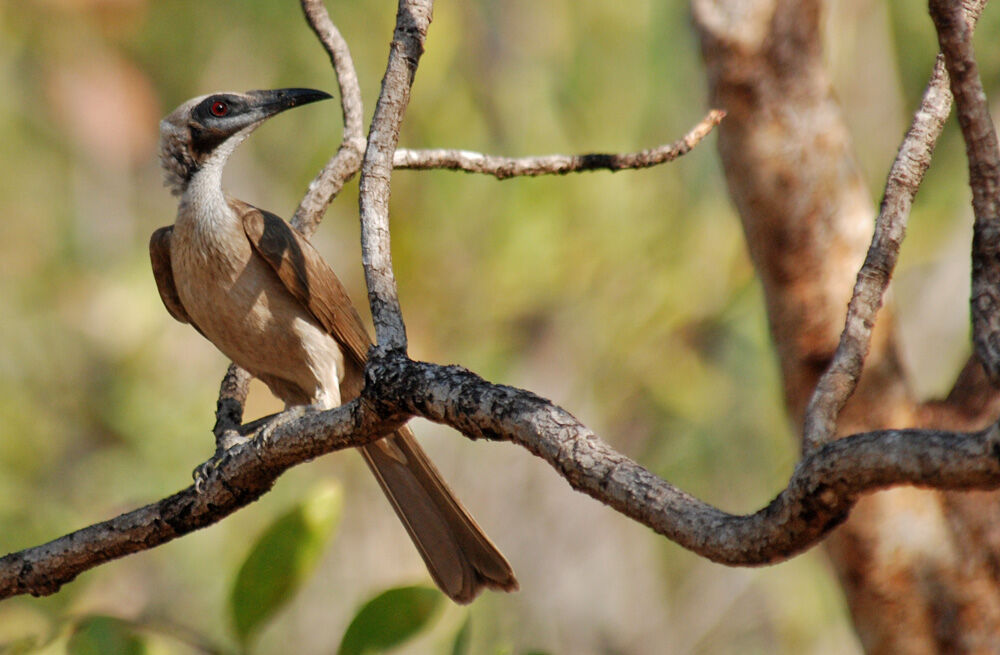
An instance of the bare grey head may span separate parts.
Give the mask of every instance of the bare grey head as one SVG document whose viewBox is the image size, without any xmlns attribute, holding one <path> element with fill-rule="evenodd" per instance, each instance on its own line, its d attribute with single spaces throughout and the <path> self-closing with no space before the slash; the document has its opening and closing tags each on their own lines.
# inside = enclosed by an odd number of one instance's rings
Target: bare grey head
<svg viewBox="0 0 1000 655">
<path fill-rule="evenodd" d="M 268 118 L 288 109 L 333 97 L 322 91 L 300 88 L 288 88 L 273 90 L 255 90 L 244 93 L 224 92 L 189 99 L 160 122 L 160 160 L 165 172 L 165 180 L 174 195 L 181 195 L 194 176 L 203 170 L 210 169 L 221 174 L 221 168 L 236 147 L 255 129 Z"/>
</svg>

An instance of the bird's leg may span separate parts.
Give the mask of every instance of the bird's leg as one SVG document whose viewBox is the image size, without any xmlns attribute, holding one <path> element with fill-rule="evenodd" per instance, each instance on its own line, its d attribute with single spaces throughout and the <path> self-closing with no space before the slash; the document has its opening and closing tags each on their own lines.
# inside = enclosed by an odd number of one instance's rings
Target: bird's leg
<svg viewBox="0 0 1000 655">
<path fill-rule="evenodd" d="M 266 446 L 277 429 L 303 416 L 307 413 L 313 411 L 317 411 L 322 408 L 312 405 L 300 405 L 286 406 L 285 410 L 279 413 L 271 415 L 261 424 L 254 429 L 250 438 L 253 442 L 255 448 L 260 449 Z"/>
<path fill-rule="evenodd" d="M 228 429 L 216 435 L 216 451 L 210 459 L 196 467 L 192 473 L 195 484 L 195 489 L 200 493 L 203 489 L 205 483 L 214 471 L 218 469 L 233 448 L 251 440 L 251 438 L 243 435 L 237 429 Z"/>
<path fill-rule="evenodd" d="M 335 384 L 321 385 L 316 388 L 309 404 L 291 405 L 287 403 L 283 412 L 268 417 L 265 423 L 254 429 L 252 437 L 255 447 L 259 449 L 267 445 L 274 433 L 278 428 L 311 412 L 323 411 L 340 405 L 341 399 L 339 386 Z"/>
<path fill-rule="evenodd" d="M 200 492 L 208 475 L 219 466 L 225 453 L 235 446 L 247 441 L 246 433 L 249 426 L 242 426 L 244 407 L 251 375 L 244 369 L 232 364 L 222 380 L 216 414 L 216 422 L 212 430 L 215 437 L 216 447 L 215 453 L 209 461 L 197 467 L 193 472 L 196 489 Z"/>
<path fill-rule="evenodd" d="M 276 429 L 302 416 L 308 412 L 321 409 L 310 405 L 291 406 L 279 413 L 269 415 L 240 426 L 236 425 L 216 426 L 215 434 L 216 440 L 216 451 L 210 459 L 197 467 L 193 472 L 196 490 L 200 492 L 208 478 L 224 462 L 226 457 L 234 447 L 251 442 L 258 451 L 267 444 Z"/>
<path fill-rule="evenodd" d="M 251 437 L 246 436 L 238 429 L 228 429 L 216 436 L 216 452 L 212 459 L 217 458 L 235 446 L 250 441 Z"/>
<path fill-rule="evenodd" d="M 290 405 L 286 403 L 285 411 L 266 416 L 246 424 L 239 425 L 242 407 L 239 414 L 222 413 L 213 430 L 216 440 L 216 452 L 208 461 L 198 466 L 193 472 L 196 490 L 200 492 L 203 488 L 206 481 L 214 471 L 218 469 L 233 448 L 250 442 L 258 452 L 268 444 L 277 429 L 300 418 L 308 413 L 329 409 L 340 404 L 341 397 L 339 387 L 335 385 L 321 386 L 316 389 L 309 404 Z"/>
</svg>

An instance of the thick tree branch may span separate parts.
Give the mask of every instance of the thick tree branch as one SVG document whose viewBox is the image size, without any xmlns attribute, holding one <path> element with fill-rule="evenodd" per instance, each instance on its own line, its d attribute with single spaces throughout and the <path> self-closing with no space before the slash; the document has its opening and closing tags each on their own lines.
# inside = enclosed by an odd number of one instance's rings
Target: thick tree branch
<svg viewBox="0 0 1000 655">
<path fill-rule="evenodd" d="M 831 443 L 799 462 L 785 490 L 759 512 L 743 516 L 725 513 L 681 491 L 607 445 L 566 411 L 531 393 L 505 386 L 489 384 L 465 369 L 413 362 L 399 356 L 375 356 L 367 371 L 367 384 L 376 397 L 393 400 L 392 406 L 450 426 L 471 437 L 512 441 L 550 463 L 572 486 L 702 556 L 726 565 L 761 565 L 785 559 L 817 543 L 831 529 L 844 520 L 859 495 L 896 484 L 911 484 L 946 489 L 991 489 L 1000 487 L 1000 431 L 995 426 L 979 432 L 959 433 L 930 430 L 886 430 L 860 434 Z"/>
<path fill-rule="evenodd" d="M 722 0 L 693 0 L 692 9 L 708 76 L 709 106 L 723 108 L 728 114 L 717 130 L 717 143 L 731 199 L 738 209 L 751 258 L 762 281 L 770 327 L 781 364 L 786 402 L 793 421 L 801 422 L 811 393 L 835 351 L 850 294 L 850 286 L 854 281 L 872 235 L 870 200 L 824 66 L 820 36 L 822 2 L 791 0 L 757 0 L 736 4 Z"/>
<path fill-rule="evenodd" d="M 939 55 L 921 101 L 889 172 L 872 240 L 862 267 L 858 272 L 843 331 L 833 359 L 819 380 L 806 410 L 803 434 L 803 451 L 807 452 L 835 438 L 837 418 L 847 401 L 856 389 L 871 342 L 873 327 L 897 262 L 907 222 L 914 198 L 930 165 L 933 151 L 951 109 L 952 97 L 948 90 L 949 80 L 943 55 Z M 971 28 L 978 21 L 987 0 L 976 0 L 968 8 L 964 18 Z"/>
<path fill-rule="evenodd" d="M 470 437 L 512 441 L 547 461 L 574 487 L 703 556 L 728 565 L 762 565 L 785 559 L 817 543 L 828 531 L 844 520 L 859 495 L 892 485 L 907 484 L 952 489 L 992 489 L 1000 487 L 1000 432 L 995 426 L 979 432 L 961 433 L 927 430 L 886 430 L 860 434 L 830 443 L 804 458 L 797 466 L 786 489 L 761 511 L 743 516 L 725 513 L 683 492 L 610 447 L 565 410 L 528 391 L 492 384 L 460 367 L 415 362 L 392 352 L 384 356 L 375 352 L 366 371 L 366 387 L 361 399 L 337 409 L 311 414 L 278 425 L 266 443 L 255 441 L 233 447 L 206 478 L 201 494 L 193 486 L 159 502 L 0 559 L 0 599 L 20 594 L 49 595 L 84 571 L 121 556 L 151 548 L 219 520 L 265 493 L 284 470 L 329 452 L 367 443 L 398 427 L 410 414 L 451 426 Z"/>
<path fill-rule="evenodd" d="M 330 451 L 374 440 L 399 426 L 399 420 L 383 420 L 356 401 L 330 412 L 311 414 L 278 426 L 266 445 L 256 441 L 235 446 L 226 452 L 209 475 L 200 482 L 158 502 L 77 531 L 43 545 L 0 558 L 0 599 L 20 594 L 44 595 L 51 594 L 83 572 L 116 558 L 152 548 L 216 522 L 255 500 L 269 490 L 279 475 L 290 467 Z"/>
<path fill-rule="evenodd" d="M 399 0 L 397 20 L 386 70 L 371 126 L 361 172 L 359 201 L 361 224 L 362 258 L 377 341 L 380 346 L 405 352 L 407 346 L 405 328 L 400 310 L 397 287 L 392 269 L 389 227 L 389 203 L 392 162 L 404 113 L 409 101 L 410 90 L 432 16 L 433 0 Z"/>
<path fill-rule="evenodd" d="M 692 150 L 725 117 L 725 111 L 712 110 L 681 139 L 673 143 L 633 153 L 595 153 L 580 155 L 550 155 L 518 158 L 504 157 L 461 150 L 434 149 L 430 150 L 406 149 L 397 149 L 394 155 L 394 167 L 398 169 L 446 169 L 491 175 L 500 180 L 521 176 L 535 176 L 599 170 L 615 171 L 650 167 L 672 161 Z"/>
<path fill-rule="evenodd" d="M 958 1 L 931 0 L 929 6 L 938 34 L 938 38 L 949 74 L 959 120 L 966 146 L 975 217 L 972 253 L 972 278 L 971 311 L 975 350 L 994 385 L 1000 385 L 1000 148 L 975 60 L 972 43 L 972 30 L 962 17 L 962 7 Z"/>
</svg>

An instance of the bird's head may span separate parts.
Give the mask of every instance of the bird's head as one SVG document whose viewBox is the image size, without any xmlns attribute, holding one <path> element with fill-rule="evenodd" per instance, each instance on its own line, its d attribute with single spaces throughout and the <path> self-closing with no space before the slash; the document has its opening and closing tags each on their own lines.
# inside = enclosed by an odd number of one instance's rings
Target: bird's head
<svg viewBox="0 0 1000 655">
<path fill-rule="evenodd" d="M 288 109 L 333 97 L 322 91 L 300 88 L 288 88 L 273 90 L 256 90 L 243 93 L 228 92 L 216 93 L 187 100 L 160 122 L 160 159 L 166 174 L 166 182 L 174 194 L 180 195 L 193 177 L 206 167 L 221 169 L 232 152 L 251 132 L 268 118 Z"/>
</svg>

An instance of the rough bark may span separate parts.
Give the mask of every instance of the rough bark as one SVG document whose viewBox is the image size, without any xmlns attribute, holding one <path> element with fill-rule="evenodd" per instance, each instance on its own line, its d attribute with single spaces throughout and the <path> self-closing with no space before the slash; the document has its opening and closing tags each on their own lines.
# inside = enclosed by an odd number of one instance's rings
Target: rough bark
<svg viewBox="0 0 1000 655">
<path fill-rule="evenodd" d="M 763 282 L 771 330 L 780 361 L 788 410 L 795 425 L 802 425 L 808 397 L 836 350 L 851 290 L 870 239 L 873 211 L 851 151 L 851 142 L 823 67 L 820 23 L 822 6 L 818 1 L 759 0 L 743 3 L 695 0 L 693 5 L 709 79 L 711 105 L 728 112 L 719 132 L 719 147 L 731 196 L 741 216 L 751 257 Z M 860 499 L 849 519 L 829 536 L 826 546 L 843 587 L 861 643 L 869 653 L 967 653 L 1000 651 L 1000 592 L 997 583 L 997 495 L 989 493 L 964 495 L 902 488 Z M 955 429 L 978 427 L 996 415 L 997 403 L 977 362 L 970 362 L 951 396 L 943 402 L 921 405 L 908 390 L 897 357 L 891 317 L 884 311 L 872 334 L 863 373 L 836 423 L 837 435 L 906 425 Z M 873 311 L 861 327 L 872 331 Z"/>
<path fill-rule="evenodd" d="M 929 8 L 936 27 L 957 108 L 958 118 L 966 144 L 973 209 L 975 217 L 972 256 L 972 291 L 971 314 L 974 342 L 977 354 L 995 385 L 1000 383 L 1000 149 L 973 52 L 972 28 L 964 18 L 962 5 L 955 1 L 931 0 Z"/>
<path fill-rule="evenodd" d="M 401 314 L 397 287 L 392 268 L 389 232 L 389 204 L 391 172 L 401 124 L 410 96 L 410 91 L 431 21 L 433 0 L 399 0 L 397 21 L 390 49 L 389 59 L 371 126 L 361 170 L 359 202 L 360 206 L 362 255 L 370 304 L 378 345 L 405 352 L 407 345 L 405 327 Z"/>
<path fill-rule="evenodd" d="M 939 57 L 921 101 L 889 172 L 884 194 L 875 224 L 873 237 L 861 269 L 858 273 L 853 292 L 847 311 L 845 326 L 832 361 L 819 380 L 806 409 L 803 430 L 803 451 L 807 451 L 836 437 L 837 420 L 846 403 L 857 387 L 871 343 L 877 315 L 881 308 L 897 262 L 912 204 L 930 164 L 935 145 L 950 111 L 951 103 L 943 57 Z"/>
<path fill-rule="evenodd" d="M 450 426 L 472 438 L 503 440 L 520 445 L 547 462 L 574 487 L 708 559 L 730 565 L 761 565 L 786 559 L 817 543 L 843 520 L 861 495 L 893 484 L 917 484 L 940 488 L 995 489 L 1000 483 L 1000 428 L 963 433 L 922 430 L 892 430 L 853 435 L 820 448 L 799 463 L 786 489 L 764 508 L 749 515 L 730 515 L 689 495 L 612 448 L 565 410 L 528 391 L 490 383 L 463 368 L 414 362 L 395 351 L 374 350 L 366 369 L 366 385 L 361 398 L 342 407 L 319 413 L 296 412 L 269 426 L 267 438 L 236 444 L 217 460 L 200 482 L 163 500 L 43 544 L 0 558 L 0 599 L 19 594 L 51 594 L 84 571 L 121 556 L 154 547 L 219 520 L 263 495 L 283 471 L 327 452 L 368 443 L 396 428 L 411 414 Z M 243 426 L 244 433 L 258 426 Z"/>
</svg>

